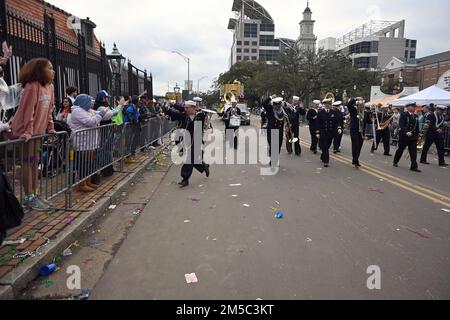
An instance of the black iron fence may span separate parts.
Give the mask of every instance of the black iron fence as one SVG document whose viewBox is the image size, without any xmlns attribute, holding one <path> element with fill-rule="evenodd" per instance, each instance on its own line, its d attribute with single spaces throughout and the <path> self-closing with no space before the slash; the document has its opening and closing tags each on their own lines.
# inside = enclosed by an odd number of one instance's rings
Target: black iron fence
<svg viewBox="0 0 450 320">
<path fill-rule="evenodd" d="M 86 37 L 80 33 L 72 39 L 68 39 L 57 29 L 54 17 L 46 11 L 43 15 L 42 20 L 38 21 L 12 8 L 6 6 L 5 0 L 0 0 L 0 42 L 6 41 L 13 46 L 13 56 L 7 66 L 4 67 L 5 81 L 9 84 L 17 83 L 20 69 L 28 60 L 38 57 L 48 58 L 53 64 L 55 71 L 55 95 L 56 101 L 60 102 L 65 95 L 67 87 L 72 86 L 79 88 L 79 92 L 87 93 L 94 96 L 100 90 L 106 90 L 117 95 L 127 95 L 138 94 L 146 90 L 149 96 L 153 97 L 153 85 L 152 76 L 128 63 L 128 72 L 122 74 L 119 78 L 121 82 L 120 93 L 113 89 L 113 76 L 107 57 L 104 44 L 100 44 L 100 49 L 96 50 L 86 45 Z"/>
</svg>

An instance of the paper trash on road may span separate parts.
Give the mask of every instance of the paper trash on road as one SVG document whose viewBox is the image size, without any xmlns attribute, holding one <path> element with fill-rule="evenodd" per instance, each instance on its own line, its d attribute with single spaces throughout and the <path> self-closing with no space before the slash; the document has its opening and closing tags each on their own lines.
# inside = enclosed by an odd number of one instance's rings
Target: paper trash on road
<svg viewBox="0 0 450 320">
<path fill-rule="evenodd" d="M 184 220 L 184 223 L 190 223 L 192 221 L 188 220 Z"/>
<path fill-rule="evenodd" d="M 197 277 L 195 273 L 191 273 L 193 274 L 185 274 L 186 281 L 188 284 L 193 283 L 198 283 L 198 281 Z"/>
<path fill-rule="evenodd" d="M 231 184 L 228 186 L 233 187 L 243 186 L 241 185 L 243 184 Z"/>
<path fill-rule="evenodd" d="M 450 210 L 448 209 L 440 209 L 443 211 L 447 213 L 450 213 Z"/>
<path fill-rule="evenodd" d="M 249 208 L 251 206 L 248 204 L 243 204 L 244 207 Z"/>
<path fill-rule="evenodd" d="M 109 208 L 110 210 L 114 210 L 117 206 L 118 205 L 110 205 Z"/>
</svg>

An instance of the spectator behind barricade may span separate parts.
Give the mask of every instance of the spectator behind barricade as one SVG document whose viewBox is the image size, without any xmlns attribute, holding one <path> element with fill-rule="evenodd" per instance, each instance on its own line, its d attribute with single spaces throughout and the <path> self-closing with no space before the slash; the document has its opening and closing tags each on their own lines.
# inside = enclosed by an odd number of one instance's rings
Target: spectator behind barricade
<svg viewBox="0 0 450 320">
<path fill-rule="evenodd" d="M 75 168 L 78 173 L 80 182 L 81 181 L 94 172 L 88 172 L 89 168 L 93 168 L 89 164 L 95 160 L 96 156 L 96 151 L 99 147 L 100 143 L 99 135 L 97 131 L 88 131 L 77 134 L 77 131 L 98 127 L 105 115 L 108 111 L 105 108 L 101 111 L 92 110 L 92 97 L 85 94 L 80 94 L 76 99 L 72 108 L 72 114 L 68 123 L 72 131 L 72 141 L 75 152 L 76 150 L 75 164 Z M 79 191 L 84 192 L 92 192 L 99 186 L 88 179 L 85 179 L 79 186 Z"/>
<path fill-rule="evenodd" d="M 138 106 L 138 110 L 140 115 L 140 122 L 146 122 L 152 117 L 152 113 L 150 112 L 150 108 L 149 106 L 151 105 L 147 95 L 145 94 L 140 97 L 140 98 Z"/>
<path fill-rule="evenodd" d="M 97 93 L 96 98 L 94 104 L 94 110 L 100 111 L 101 109 L 103 112 L 103 108 L 104 108 L 108 109 L 104 113 L 104 117 L 102 120 L 101 125 L 111 124 L 112 123 L 111 119 L 114 115 L 114 111 L 110 104 L 110 102 L 111 96 L 104 90 L 102 90 Z"/>
<path fill-rule="evenodd" d="M 25 194 L 23 206 L 27 208 L 39 210 L 49 210 L 52 205 L 38 195 L 38 168 L 41 145 L 41 139 L 33 140 L 32 137 L 47 134 L 55 134 L 52 112 L 53 114 L 55 99 L 53 82 L 55 74 L 53 66 L 49 60 L 44 58 L 36 58 L 31 60 L 21 68 L 19 76 L 19 81 L 24 89 L 21 96 L 19 106 L 15 114 L 11 124 L 12 130 L 12 137 L 15 139 L 19 138 L 24 140 L 22 159 L 23 165 L 22 178 Z"/>
<path fill-rule="evenodd" d="M 73 105 L 71 99 L 67 97 L 63 99 L 62 105 L 58 114 L 56 117 L 56 120 L 60 121 L 65 122 L 67 123 L 69 119 L 71 114 L 71 110 Z"/>
<path fill-rule="evenodd" d="M 66 97 L 70 99 L 73 106 L 76 96 L 77 98 L 78 92 L 78 88 L 73 86 L 71 86 L 66 89 Z"/>
<path fill-rule="evenodd" d="M 139 141 L 141 128 L 140 125 L 140 115 L 137 106 L 139 102 L 139 96 L 133 96 L 130 103 L 128 105 L 124 110 L 124 122 L 127 126 L 126 132 L 130 133 L 128 134 L 129 141 L 127 143 L 131 142 L 131 156 L 128 156 L 124 161 L 129 164 L 136 163 L 135 155 L 136 151 Z"/>
</svg>

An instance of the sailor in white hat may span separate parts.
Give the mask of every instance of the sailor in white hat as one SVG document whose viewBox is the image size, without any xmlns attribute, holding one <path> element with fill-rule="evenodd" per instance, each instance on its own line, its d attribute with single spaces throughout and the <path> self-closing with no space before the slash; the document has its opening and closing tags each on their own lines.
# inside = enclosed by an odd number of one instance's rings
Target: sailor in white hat
<svg viewBox="0 0 450 320">
<path fill-rule="evenodd" d="M 438 156 L 439 166 L 443 167 L 447 167 L 449 165 L 445 161 L 445 151 L 444 146 L 445 138 L 445 134 L 444 130 L 445 126 L 445 119 L 443 114 L 447 109 L 447 107 L 442 105 L 437 105 L 435 111 L 428 114 L 425 119 L 425 124 L 428 129 L 426 129 L 425 141 L 420 162 L 423 164 L 427 165 L 431 164 L 427 162 L 427 157 L 429 150 L 433 144 L 435 144 L 438 152 Z"/>
<path fill-rule="evenodd" d="M 279 158 L 284 138 L 285 113 L 282 106 L 284 99 L 281 97 L 277 97 L 273 96 L 266 99 L 262 104 L 262 105 L 266 112 L 267 122 L 267 138 L 269 149 L 269 155 L 271 158 L 271 166 L 279 167 Z M 272 134 L 275 138 L 279 139 L 272 141 Z"/>
<path fill-rule="evenodd" d="M 193 101 L 196 103 L 196 107 L 197 111 L 203 108 L 203 99 L 199 97 L 194 97 Z"/>
<path fill-rule="evenodd" d="M 210 166 L 203 161 L 203 154 L 200 146 L 203 144 L 203 132 L 206 115 L 203 111 L 198 112 L 196 109 L 196 101 L 189 100 L 184 103 L 184 112 L 177 112 L 172 109 L 166 109 L 165 112 L 173 121 L 180 121 L 180 128 L 189 132 L 191 138 L 190 144 L 180 147 L 186 150 L 187 156 L 186 160 L 181 169 L 181 174 L 182 180 L 179 184 L 180 188 L 184 188 L 189 186 L 189 180 L 192 175 L 194 168 L 201 173 L 206 173 L 206 177 L 209 177 L 210 173 Z M 200 133 L 196 131 L 200 129 Z"/>
<path fill-rule="evenodd" d="M 296 96 L 293 96 L 292 101 L 292 105 L 285 104 L 285 111 L 287 116 L 286 120 L 290 120 L 286 124 L 287 128 L 286 133 L 286 145 L 288 153 L 291 154 L 293 153 L 295 148 L 295 155 L 300 156 L 302 152 L 300 141 L 300 117 L 306 115 L 306 111 L 303 107 L 300 102 L 300 97 Z"/>
<path fill-rule="evenodd" d="M 311 143 L 310 150 L 315 154 L 317 154 L 318 145 L 319 141 L 318 141 L 316 132 L 317 130 L 317 119 L 320 108 L 321 102 L 320 100 L 314 100 L 313 102 L 313 106 L 309 109 L 307 113 L 306 118 L 308 122 L 311 139 Z"/>
<path fill-rule="evenodd" d="M 333 142 L 334 137 L 337 131 L 340 135 L 342 132 L 342 128 L 339 123 L 340 115 L 336 111 L 331 109 L 332 105 L 332 99 L 325 99 L 323 102 L 325 106 L 325 109 L 321 110 L 318 115 L 317 122 L 317 128 L 316 133 L 319 140 L 320 147 L 322 151 L 321 159 L 324 164 L 324 167 L 329 167 L 329 149 Z"/>
<path fill-rule="evenodd" d="M 375 112 L 376 120 L 375 124 L 378 126 L 379 123 L 380 127 L 380 130 L 376 130 L 376 137 L 373 144 L 371 149 L 371 153 L 378 149 L 379 144 L 383 141 L 384 153 L 385 156 L 391 157 L 390 151 L 391 137 L 391 130 L 390 128 L 392 123 L 393 117 L 389 113 L 389 105 L 381 106 L 381 110 Z"/>
<path fill-rule="evenodd" d="M 345 127 L 344 126 L 344 110 L 342 106 L 342 101 L 337 101 L 333 103 L 333 108 L 338 116 L 339 116 L 338 123 L 341 128 Z M 336 132 L 336 133 L 333 140 L 333 149 L 335 154 L 340 153 L 341 151 L 341 146 L 343 134 L 343 133 L 342 129 L 341 132 Z"/>
</svg>

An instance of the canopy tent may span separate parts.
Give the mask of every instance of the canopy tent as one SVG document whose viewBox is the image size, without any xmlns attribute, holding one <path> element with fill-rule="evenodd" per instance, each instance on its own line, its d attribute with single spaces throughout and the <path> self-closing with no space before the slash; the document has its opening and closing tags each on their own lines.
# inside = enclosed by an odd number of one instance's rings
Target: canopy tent
<svg viewBox="0 0 450 320">
<path fill-rule="evenodd" d="M 404 106 L 410 103 L 415 103 L 418 105 L 427 105 L 432 103 L 436 105 L 441 105 L 450 106 L 450 92 L 444 90 L 436 86 L 431 86 L 431 87 L 409 96 L 395 100 L 393 105 L 398 106 Z"/>
<path fill-rule="evenodd" d="M 378 99 L 370 102 L 370 104 L 374 105 L 378 105 L 380 104 L 384 106 L 387 105 L 393 104 L 393 102 L 401 97 L 401 95 L 392 95 L 394 96 L 390 96 Z"/>
</svg>

